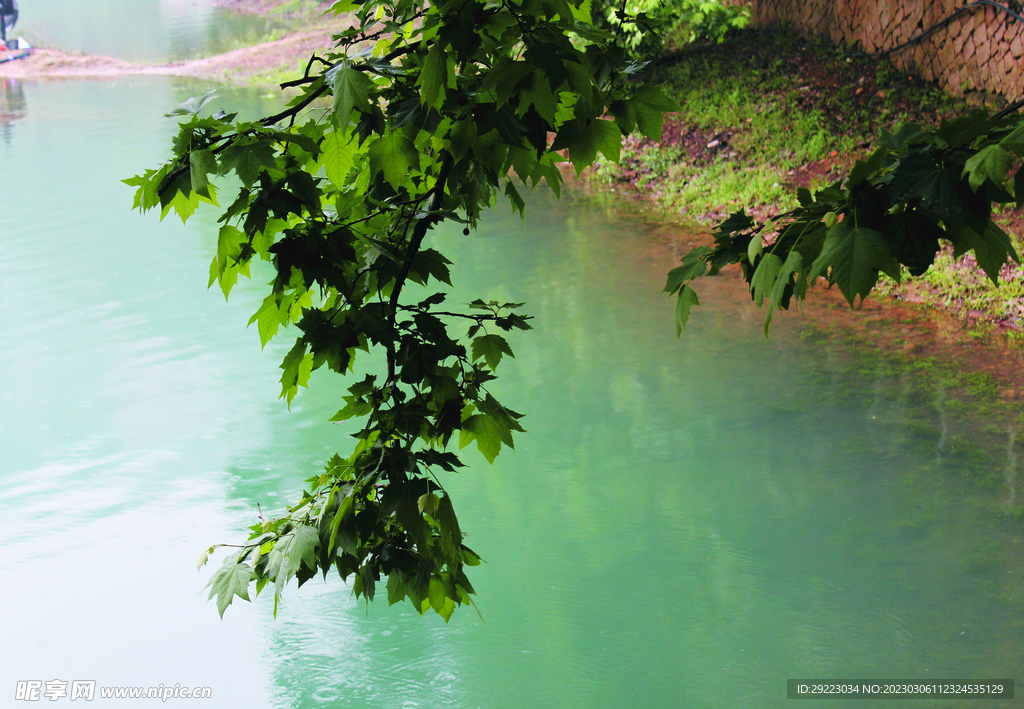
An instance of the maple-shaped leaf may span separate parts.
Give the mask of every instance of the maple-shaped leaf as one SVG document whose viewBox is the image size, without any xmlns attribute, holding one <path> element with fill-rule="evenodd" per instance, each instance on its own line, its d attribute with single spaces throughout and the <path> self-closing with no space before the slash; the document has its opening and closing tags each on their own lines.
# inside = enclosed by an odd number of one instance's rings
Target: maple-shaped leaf
<svg viewBox="0 0 1024 709">
<path fill-rule="evenodd" d="M 327 78 L 331 82 L 333 91 L 332 122 L 338 130 L 344 130 L 350 123 L 353 109 L 357 108 L 362 111 L 369 108 L 369 91 L 374 88 L 374 83 L 366 74 L 351 67 L 346 61 L 328 72 Z"/>
<path fill-rule="evenodd" d="M 689 285 L 685 285 L 678 293 L 675 309 L 676 335 L 680 337 L 687 324 L 691 308 L 700 305 L 698 297 L 696 293 Z"/>
<path fill-rule="evenodd" d="M 217 96 L 216 90 L 210 90 L 200 96 L 193 97 L 178 105 L 179 106 L 164 116 L 166 117 L 173 117 L 187 115 L 195 115 L 213 99 Z"/>
<path fill-rule="evenodd" d="M 505 339 L 499 335 L 489 334 L 475 338 L 472 343 L 472 357 L 473 361 L 483 357 L 490 369 L 494 371 L 500 362 L 504 353 L 514 358 L 512 350 Z"/>
<path fill-rule="evenodd" d="M 236 595 L 246 601 L 250 600 L 248 593 L 248 585 L 256 576 L 255 572 L 252 567 L 245 563 L 238 562 L 236 555 L 227 558 L 222 566 L 207 583 L 207 587 L 211 588 L 208 600 L 216 595 L 219 614 L 222 618 L 224 612 Z"/>
<path fill-rule="evenodd" d="M 989 145 L 981 150 L 966 161 L 962 174 L 968 176 L 969 183 L 972 189 L 976 191 L 986 180 L 990 180 L 997 185 L 1002 185 L 1014 161 L 1014 156 L 1002 147 L 998 145 Z"/>
<path fill-rule="evenodd" d="M 434 108 L 440 108 L 445 100 L 448 77 L 448 57 L 447 53 L 440 43 L 434 43 L 427 55 L 422 68 L 418 82 L 421 87 L 423 103 Z"/>
<path fill-rule="evenodd" d="M 273 146 L 270 141 L 259 141 L 246 144 L 233 143 L 221 153 L 219 174 L 224 175 L 233 169 L 246 187 L 251 187 L 258 178 L 261 169 L 273 169 L 277 167 Z"/>
<path fill-rule="evenodd" d="M 550 150 L 557 151 L 565 148 L 569 150 L 570 159 L 579 174 L 596 160 L 598 152 L 614 162 L 619 162 L 622 136 L 621 129 L 612 121 L 595 119 L 585 126 L 580 126 L 580 121 L 569 121 L 561 127 Z"/>
<path fill-rule="evenodd" d="M 312 569 L 316 568 L 317 562 L 316 550 L 320 543 L 320 538 L 317 528 L 304 524 L 300 524 L 291 532 L 281 537 L 271 551 L 268 561 L 267 574 L 275 580 L 275 595 L 279 598 L 284 587 L 290 579 L 298 573 L 303 563 Z"/>
<path fill-rule="evenodd" d="M 896 280 L 900 277 L 899 265 L 880 233 L 871 229 L 853 226 L 844 221 L 828 230 L 820 255 L 813 263 L 810 276 L 811 281 L 831 269 L 829 281 L 837 285 L 850 304 L 854 306 L 855 296 L 860 295 L 862 302 L 877 282 L 879 270 Z"/>
<path fill-rule="evenodd" d="M 386 180 L 394 186 L 398 186 L 409 173 L 412 168 L 418 166 L 419 160 L 419 152 L 407 137 L 397 132 L 389 132 L 369 145 L 368 152 L 370 160 L 371 171 L 375 173 L 383 171 Z"/>
<path fill-rule="evenodd" d="M 459 444 L 460 449 L 464 447 L 475 440 L 480 451 L 491 464 L 499 453 L 502 442 L 512 448 L 511 431 L 505 423 L 493 417 L 481 414 L 475 414 L 463 421 Z"/>
</svg>

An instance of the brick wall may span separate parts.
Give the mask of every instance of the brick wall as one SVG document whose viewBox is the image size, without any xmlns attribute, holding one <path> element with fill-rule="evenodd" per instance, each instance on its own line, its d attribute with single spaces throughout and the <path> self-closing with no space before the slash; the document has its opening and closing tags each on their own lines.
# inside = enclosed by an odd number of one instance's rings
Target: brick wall
<svg viewBox="0 0 1024 709">
<path fill-rule="evenodd" d="M 1024 24 L 990 6 L 971 9 L 918 43 L 889 55 L 891 60 L 899 68 L 937 82 L 954 95 L 970 94 L 979 98 L 997 95 L 1009 101 L 1024 97 Z M 915 36 L 967 4 L 967 0 L 748 0 L 752 13 L 752 25 L 782 26 L 810 38 L 826 39 L 836 45 L 872 52 L 893 47 Z"/>
</svg>

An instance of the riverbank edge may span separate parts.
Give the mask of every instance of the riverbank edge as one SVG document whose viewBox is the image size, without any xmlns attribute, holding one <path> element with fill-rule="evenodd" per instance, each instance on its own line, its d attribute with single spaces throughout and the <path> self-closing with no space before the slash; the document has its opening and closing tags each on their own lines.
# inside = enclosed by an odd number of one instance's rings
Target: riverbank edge
<svg viewBox="0 0 1024 709">
<path fill-rule="evenodd" d="M 265 37 L 257 43 L 220 54 L 190 60 L 151 64 L 127 61 L 122 59 L 42 47 L 34 48 L 31 56 L 0 64 L 0 79 L 38 80 L 83 79 L 102 79 L 126 76 L 171 76 L 216 81 L 235 85 L 277 88 L 280 83 L 298 77 L 312 54 L 321 52 L 332 45 L 332 35 L 347 26 L 346 19 L 322 14 L 331 4 L 317 0 L 216 0 L 215 4 L 238 13 L 281 18 L 295 24 L 291 28 Z"/>
<path fill-rule="evenodd" d="M 998 100 L 973 93 L 953 98 L 931 83 L 895 70 L 887 60 L 844 56 L 831 47 L 781 33 L 757 29 L 735 33 L 721 45 L 695 45 L 673 49 L 654 59 L 645 79 L 665 84 L 666 92 L 685 109 L 667 117 L 661 142 L 630 136 L 624 140 L 618 165 L 605 161 L 585 173 L 586 179 L 615 189 L 648 206 L 651 212 L 662 220 L 695 222 L 707 230 L 741 208 L 760 220 L 768 219 L 797 205 L 796 188 L 817 189 L 843 179 L 856 161 L 870 155 L 883 129 L 893 131 L 904 121 L 936 125 L 938 121 L 975 110 L 987 99 L 989 106 L 999 106 Z M 994 334 L 1024 341 L 1024 269 L 1012 264 L 1004 268 L 999 285 L 993 285 L 978 268 L 972 253 L 954 261 L 951 247 L 946 247 L 924 277 L 906 277 L 900 285 L 883 276 L 873 298 L 914 304 L 943 312 L 960 321 L 971 338 Z M 719 106 L 709 105 L 713 85 L 696 92 L 685 82 L 673 81 L 673 67 L 725 58 L 733 75 L 720 91 Z M 757 133 L 749 125 L 764 118 L 765 105 L 784 103 L 791 126 L 810 126 L 818 132 L 809 139 L 805 131 L 778 129 L 775 156 L 744 145 L 744 137 Z M 771 85 L 767 90 L 740 79 L 736 70 L 766 39 L 783 71 L 769 72 Z M 1020 253 L 1024 254 L 1024 209 L 1003 209 L 994 219 L 1009 235 Z M 764 183 L 743 194 L 706 187 L 709 173 L 731 183 L 736 175 L 756 175 L 748 181 Z"/>
</svg>

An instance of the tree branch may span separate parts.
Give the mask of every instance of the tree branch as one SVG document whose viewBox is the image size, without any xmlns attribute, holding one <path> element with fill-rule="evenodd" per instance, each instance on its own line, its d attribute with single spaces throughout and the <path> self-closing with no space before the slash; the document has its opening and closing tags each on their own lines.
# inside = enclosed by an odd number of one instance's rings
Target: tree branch
<svg viewBox="0 0 1024 709">
<path fill-rule="evenodd" d="M 398 310 L 397 306 L 402 289 L 411 269 L 412 263 L 431 224 L 431 219 L 421 219 L 417 223 L 408 247 L 405 260 L 395 282 L 389 300 L 391 326 L 393 330 Z M 437 180 L 432 190 L 432 198 L 428 210 L 432 212 L 439 210 L 442 205 L 447 179 L 453 160 L 451 153 L 444 151 L 441 165 Z M 395 350 L 393 342 L 389 342 L 387 346 L 388 374 L 385 386 L 390 386 L 394 383 L 395 371 Z"/>
</svg>

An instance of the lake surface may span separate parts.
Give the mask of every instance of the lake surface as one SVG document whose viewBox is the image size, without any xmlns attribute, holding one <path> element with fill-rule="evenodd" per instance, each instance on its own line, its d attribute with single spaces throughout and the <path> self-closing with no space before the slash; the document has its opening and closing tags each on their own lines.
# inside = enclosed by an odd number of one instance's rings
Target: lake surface
<svg viewBox="0 0 1024 709">
<path fill-rule="evenodd" d="M 216 242 L 213 212 L 201 213 L 187 225 L 130 212 L 132 190 L 118 182 L 163 159 L 174 123 L 159 116 L 208 86 L 157 77 L 113 81 L 0 84 L 0 374 L 0 506 L 5 552 L 0 558 L 0 694 L 24 680 L 96 680 L 99 686 L 207 686 L 214 692 L 210 707 L 496 708 L 787 707 L 786 678 L 1024 678 L 1024 571 L 1016 420 L 990 411 L 980 424 L 958 380 L 841 337 L 821 338 L 810 320 L 787 317 L 765 340 L 761 315 L 727 278 L 707 283 L 689 331 L 675 340 L 670 302 L 658 292 L 689 235 L 667 232 L 606 201 L 569 197 L 531 203 L 528 221 L 497 213 L 471 238 L 454 231 L 431 236 L 454 260 L 455 301 L 477 298 L 524 301 L 537 329 L 511 339 L 517 359 L 504 362 L 498 397 L 527 416 L 515 452 L 504 451 L 492 467 L 467 448 L 468 471 L 447 478 L 471 546 L 489 562 L 471 572 L 484 620 L 461 609 L 447 626 L 435 615 L 418 618 L 407 607 L 358 604 L 336 577 L 289 589 L 276 621 L 268 598 L 232 605 L 221 621 L 202 588 L 212 569 L 195 572 L 194 557 L 210 543 L 238 541 L 260 508 L 278 511 L 334 450 L 348 451 L 346 431 L 329 423 L 346 382 L 318 376 L 288 411 L 276 396 L 287 334 L 261 352 L 257 332 L 244 326 L 262 298 L 260 289 L 241 283 L 228 303 L 205 283 Z M 257 92 L 224 89 L 216 107 L 271 111 Z M 994 701 L 964 699 L 954 706 L 1010 706 Z"/>
</svg>

